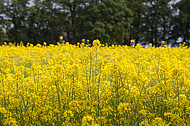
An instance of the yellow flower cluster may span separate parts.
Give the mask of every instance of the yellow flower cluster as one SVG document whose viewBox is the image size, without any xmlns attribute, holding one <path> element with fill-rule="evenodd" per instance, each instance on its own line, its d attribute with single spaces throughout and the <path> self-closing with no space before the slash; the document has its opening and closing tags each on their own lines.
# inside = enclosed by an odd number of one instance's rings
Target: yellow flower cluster
<svg viewBox="0 0 190 126">
<path fill-rule="evenodd" d="M 21 126 L 37 125 L 40 126 L 46 125 L 50 126 L 81 125 L 88 126 L 118 125 L 165 126 L 173 125 L 174 126 L 185 126 L 190 124 L 190 49 L 185 47 L 176 48 L 164 47 L 154 48 L 156 47 L 142 48 L 139 44 L 134 48 L 130 46 L 99 46 L 101 41 L 95 40 L 92 47 L 76 45 L 64 44 L 45 46 L 46 45 L 28 46 L 0 46 L 0 125 Z"/>
</svg>

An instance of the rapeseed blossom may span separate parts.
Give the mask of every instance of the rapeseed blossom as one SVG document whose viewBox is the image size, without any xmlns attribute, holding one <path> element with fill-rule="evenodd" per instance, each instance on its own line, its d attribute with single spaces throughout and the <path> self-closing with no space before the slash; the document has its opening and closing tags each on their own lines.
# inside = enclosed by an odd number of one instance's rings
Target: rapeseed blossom
<svg viewBox="0 0 190 126">
<path fill-rule="evenodd" d="M 63 36 L 60 36 L 59 39 L 62 40 L 63 40 Z"/>
<path fill-rule="evenodd" d="M 46 46 L 45 41 L 43 46 L 40 45 L 34 46 L 28 43 L 27 46 L 14 46 L 14 44 L 7 46 L 0 46 L 0 121 L 0 125 L 9 125 L 13 126 L 28 125 L 55 125 L 59 126 L 72 125 L 91 125 L 95 126 L 112 125 L 124 125 L 161 126 L 159 125 L 167 126 L 171 125 L 182 126 L 190 124 L 190 63 L 190 49 L 184 46 L 179 48 L 162 47 L 156 48 L 150 44 L 150 48 L 143 48 L 139 44 L 134 48 L 131 46 L 124 46 L 111 45 L 113 46 L 102 45 L 99 40 L 94 40 L 90 48 L 83 43 L 79 43 L 75 46 L 68 43 L 64 44 L 52 45 Z"/>
</svg>

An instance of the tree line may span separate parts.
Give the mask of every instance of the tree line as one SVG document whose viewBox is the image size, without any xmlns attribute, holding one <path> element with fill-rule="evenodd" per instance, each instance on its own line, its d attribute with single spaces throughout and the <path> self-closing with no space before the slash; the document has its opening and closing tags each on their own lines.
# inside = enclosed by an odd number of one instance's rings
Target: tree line
<svg viewBox="0 0 190 126">
<path fill-rule="evenodd" d="M 178 1 L 174 0 L 3 0 L 0 4 L 0 41 L 15 42 L 23 41 L 25 43 L 29 42 L 34 44 L 46 42 L 49 43 L 55 43 L 59 40 L 59 36 L 65 34 L 64 39 L 72 44 L 75 44 L 83 39 L 89 39 L 91 43 L 93 39 L 99 39 L 102 43 L 114 44 L 123 44 L 130 45 L 130 40 L 134 39 L 136 44 L 140 43 L 144 45 L 150 43 L 154 46 L 161 46 L 161 42 L 164 41 L 168 44 L 175 44 L 180 37 L 182 42 L 190 42 L 190 0 L 182 0 Z"/>
</svg>

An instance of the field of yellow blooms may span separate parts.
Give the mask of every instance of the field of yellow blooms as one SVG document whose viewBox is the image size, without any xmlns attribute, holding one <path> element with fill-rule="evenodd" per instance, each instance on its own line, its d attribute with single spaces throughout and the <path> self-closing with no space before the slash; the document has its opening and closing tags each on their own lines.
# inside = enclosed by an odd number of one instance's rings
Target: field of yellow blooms
<svg viewBox="0 0 190 126">
<path fill-rule="evenodd" d="M 95 40 L 91 48 L 83 44 L 73 45 L 67 43 L 47 46 L 43 45 L 31 46 L 22 46 L 6 45 L 0 46 L 0 125 L 9 126 L 81 126 L 97 126 L 112 125 L 117 126 L 119 125 L 128 126 L 190 126 L 190 48 L 184 47 L 176 48 L 164 47 L 154 48 L 156 47 L 142 48 L 139 44 L 135 47 L 123 46 L 111 46 L 101 45 L 99 41 Z"/>
</svg>

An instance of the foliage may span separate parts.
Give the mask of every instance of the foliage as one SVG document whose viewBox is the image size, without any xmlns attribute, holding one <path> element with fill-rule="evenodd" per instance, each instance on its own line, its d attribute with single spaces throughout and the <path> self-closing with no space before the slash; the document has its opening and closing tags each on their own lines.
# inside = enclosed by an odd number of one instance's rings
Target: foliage
<svg viewBox="0 0 190 126">
<path fill-rule="evenodd" d="M 190 9 L 189 11 L 190 5 L 190 1 L 188 0 L 183 0 L 181 1 L 176 5 L 177 7 L 180 11 L 179 10 L 179 15 L 178 17 L 181 24 L 179 27 L 180 27 L 179 30 L 180 28 L 179 32 L 180 32 L 179 34 L 183 37 L 183 41 L 188 42 L 186 41 L 190 41 L 189 37 L 190 35 Z"/>
<path fill-rule="evenodd" d="M 82 30 L 78 32 L 83 35 L 80 37 L 92 40 L 96 39 L 100 39 L 100 40 L 108 43 L 109 44 L 124 44 L 124 40 L 128 38 L 127 29 L 131 23 L 132 21 L 132 11 L 128 8 L 125 6 L 125 2 L 122 0 L 120 0 L 116 2 L 112 0 L 105 0 L 107 1 L 102 1 L 99 3 L 90 3 L 90 5 L 85 9 L 81 10 L 82 14 L 81 16 L 79 15 L 80 24 L 79 25 Z"/>
<path fill-rule="evenodd" d="M 128 7 L 132 10 L 133 16 L 133 20 L 131 24 L 129 30 L 128 28 L 130 38 L 129 39 L 129 40 L 134 39 L 136 40 L 135 45 L 140 41 L 144 41 L 144 39 L 147 34 L 146 32 L 145 34 L 145 30 L 146 26 L 145 27 L 146 22 L 145 13 L 148 11 L 147 8 L 148 7 L 145 0 L 127 0 L 126 3 L 127 7 Z M 125 44 L 130 45 L 130 42 L 129 41 Z"/>
<path fill-rule="evenodd" d="M 170 30 L 171 32 L 171 20 L 173 15 L 172 14 L 172 7 L 168 4 L 172 1 L 170 0 L 159 0 L 161 1 L 155 0 L 151 0 L 147 2 L 147 10 L 145 16 L 145 36 L 144 34 L 145 41 L 151 41 L 149 42 L 153 44 L 153 46 L 159 47 L 157 46 L 161 46 L 161 41 L 164 40 L 169 44 L 169 40 L 171 39 Z"/>
<path fill-rule="evenodd" d="M 99 39 L 110 44 L 123 44 L 130 45 L 130 39 L 135 39 L 135 46 L 137 43 L 146 44 L 152 43 L 152 45 L 157 47 L 162 45 L 160 41 L 166 41 L 167 45 L 175 43 L 181 37 L 188 45 L 189 41 L 190 18 L 189 13 L 189 0 L 182 0 L 178 2 L 170 0 L 120 0 L 50 0 L 32 0 L 34 4 L 30 4 L 31 0 L 9 0 L 0 2 L 0 17 L 1 25 L 6 32 L 7 41 L 14 41 L 19 42 L 23 40 L 25 44 L 28 42 L 35 44 L 42 42 L 52 43 L 56 44 L 60 35 L 64 35 L 64 39 L 70 43 L 75 44 L 83 39 L 91 39 L 89 40 Z"/>
</svg>

